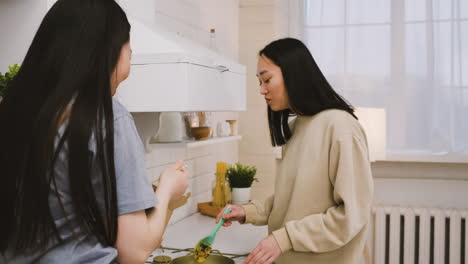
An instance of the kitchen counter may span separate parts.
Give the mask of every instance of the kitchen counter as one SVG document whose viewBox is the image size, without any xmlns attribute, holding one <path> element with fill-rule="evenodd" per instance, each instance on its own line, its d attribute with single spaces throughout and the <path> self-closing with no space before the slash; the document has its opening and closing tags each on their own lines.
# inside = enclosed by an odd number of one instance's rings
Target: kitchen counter
<svg viewBox="0 0 468 264">
<path fill-rule="evenodd" d="M 212 248 L 218 250 L 223 253 L 246 254 L 253 250 L 260 241 L 267 236 L 267 226 L 254 226 L 249 224 L 241 225 L 237 222 L 228 227 L 221 227 L 217 234 Z M 162 246 L 169 248 L 178 248 L 182 249 L 189 248 L 193 248 L 198 241 L 212 232 L 216 225 L 215 218 L 202 215 L 197 213 L 178 222 L 168 227 L 164 236 Z M 155 256 L 164 254 L 173 258 L 186 255 L 187 252 L 172 253 L 166 249 L 163 254 L 161 249 L 157 249 L 149 260 Z M 236 263 L 243 263 L 245 257 L 234 258 Z"/>
</svg>

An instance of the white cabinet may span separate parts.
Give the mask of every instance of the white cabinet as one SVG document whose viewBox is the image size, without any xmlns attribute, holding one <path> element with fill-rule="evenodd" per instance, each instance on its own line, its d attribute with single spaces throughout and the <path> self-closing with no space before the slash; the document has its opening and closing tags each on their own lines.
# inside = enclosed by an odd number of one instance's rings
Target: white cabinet
<svg viewBox="0 0 468 264">
<path fill-rule="evenodd" d="M 213 68 L 196 65 L 192 64 L 188 64 L 187 79 L 187 86 L 190 85 L 187 90 L 189 96 L 188 107 L 194 110 L 210 110 L 206 108 L 210 108 L 212 110 L 222 110 L 223 106 L 223 94 L 221 89 L 222 85 L 222 73 Z"/>
<path fill-rule="evenodd" d="M 226 108 L 228 108 L 233 111 L 246 111 L 246 79 L 245 74 L 238 73 L 229 71 L 225 71 L 222 75 L 224 85 L 221 90 L 222 90 L 222 95 L 226 97 L 226 100 L 222 103 L 224 103 Z"/>
<path fill-rule="evenodd" d="M 195 64 L 185 62 L 181 63 L 170 63 L 136 64 L 132 65 L 130 76 L 119 87 L 117 91 L 117 97 L 127 108 L 131 112 L 153 112 L 176 111 L 242 111 L 246 109 L 246 82 L 245 73 L 234 72 L 227 69 L 222 70 L 212 67 L 202 66 Z"/>
</svg>

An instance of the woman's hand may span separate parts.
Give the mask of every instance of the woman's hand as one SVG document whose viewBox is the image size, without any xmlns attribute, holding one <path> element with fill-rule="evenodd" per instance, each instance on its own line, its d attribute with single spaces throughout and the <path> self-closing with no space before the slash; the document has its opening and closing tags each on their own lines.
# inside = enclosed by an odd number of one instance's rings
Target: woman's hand
<svg viewBox="0 0 468 264">
<path fill-rule="evenodd" d="M 169 200 L 177 200 L 181 198 L 185 192 L 189 184 L 188 172 L 184 168 L 184 161 L 178 161 L 175 163 L 168 167 L 161 173 L 157 193 L 163 197 L 165 197 Z"/>
<path fill-rule="evenodd" d="M 227 227 L 231 225 L 233 221 L 238 221 L 242 223 L 245 222 L 245 216 L 246 216 L 244 208 L 238 205 L 234 205 L 228 204 L 220 211 L 216 219 L 216 223 L 218 223 L 220 219 L 222 214 L 227 206 L 231 207 L 231 212 L 226 214 L 223 216 L 224 220 L 223 227 Z"/>
<path fill-rule="evenodd" d="M 274 262 L 281 254 L 281 250 L 273 235 L 269 235 L 269 236 L 262 240 L 257 246 L 249 255 L 247 259 L 245 260 L 244 264 L 270 264 Z"/>
</svg>

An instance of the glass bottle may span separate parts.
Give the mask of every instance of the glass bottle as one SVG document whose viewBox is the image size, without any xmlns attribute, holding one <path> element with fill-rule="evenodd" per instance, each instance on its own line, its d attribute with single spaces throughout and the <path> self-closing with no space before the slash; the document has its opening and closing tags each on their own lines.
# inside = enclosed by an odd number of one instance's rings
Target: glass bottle
<svg viewBox="0 0 468 264">
<path fill-rule="evenodd" d="M 213 191 L 213 198 L 212 205 L 215 207 L 221 208 L 225 206 L 228 202 L 227 191 L 228 193 L 228 187 L 226 183 L 225 177 L 226 173 L 227 165 L 225 162 L 219 162 L 215 165 L 217 165 L 216 176 L 216 183 L 215 187 Z"/>
<path fill-rule="evenodd" d="M 210 49 L 214 51 L 218 51 L 216 41 L 216 32 L 214 28 L 211 28 L 210 31 Z"/>
</svg>

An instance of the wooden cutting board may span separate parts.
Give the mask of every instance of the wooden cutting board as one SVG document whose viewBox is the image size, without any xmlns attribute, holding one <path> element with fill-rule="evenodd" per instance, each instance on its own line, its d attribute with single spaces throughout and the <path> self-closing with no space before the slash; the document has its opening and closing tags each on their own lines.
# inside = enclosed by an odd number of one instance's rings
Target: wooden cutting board
<svg viewBox="0 0 468 264">
<path fill-rule="evenodd" d="M 211 202 L 205 202 L 203 203 L 198 203 L 198 210 L 201 214 L 209 216 L 214 217 L 216 218 L 223 208 L 215 207 L 211 205 Z"/>
</svg>

